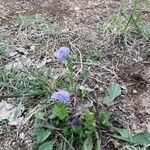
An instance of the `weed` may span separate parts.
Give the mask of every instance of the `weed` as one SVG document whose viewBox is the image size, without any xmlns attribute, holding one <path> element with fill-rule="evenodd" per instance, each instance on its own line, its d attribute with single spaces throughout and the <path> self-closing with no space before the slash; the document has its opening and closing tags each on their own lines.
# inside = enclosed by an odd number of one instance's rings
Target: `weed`
<svg viewBox="0 0 150 150">
<path fill-rule="evenodd" d="M 0 121 L 0 125 L 3 130 L 7 130 L 9 127 L 8 120 L 7 119 L 3 119 Z"/>
<path fill-rule="evenodd" d="M 78 143 L 79 145 L 78 147 L 82 149 L 87 149 L 85 148 L 92 149 L 93 147 L 93 142 L 92 135 L 93 137 L 96 130 L 96 121 L 94 113 L 88 110 L 83 114 L 79 117 L 75 118 L 70 122 L 71 114 L 68 110 L 69 110 L 69 106 L 65 100 L 67 98 L 68 100 L 68 94 L 70 94 L 65 92 L 67 91 L 60 92 L 62 91 L 57 91 L 59 92 L 54 92 L 51 97 L 51 101 L 52 99 L 53 101 L 48 108 L 47 114 L 43 113 L 41 113 L 40 117 L 38 117 L 36 115 L 34 129 L 34 134 L 36 138 L 37 145 L 39 148 L 44 146 L 45 147 L 49 146 L 48 142 L 53 141 L 54 137 L 56 137 L 58 132 L 58 134 L 64 139 L 57 139 L 57 145 L 54 144 L 54 147 L 59 145 L 63 147 L 67 147 L 64 145 L 67 145 L 71 148 Z M 67 74 L 66 78 L 69 84 L 69 91 L 73 93 L 74 87 L 74 82 L 75 82 L 74 78 L 73 63 L 71 58 L 65 58 L 64 61 L 66 61 Z M 50 119 L 45 119 L 44 115 L 45 116 L 46 116 Z M 80 143 L 77 142 L 80 137 Z M 57 57 L 59 57 L 58 54 Z M 62 56 L 61 59 L 62 61 Z M 63 102 L 62 100 L 63 97 Z M 90 138 L 88 137 L 91 136 Z M 90 146 L 89 144 L 90 141 Z"/>
<path fill-rule="evenodd" d="M 150 144 L 150 133 L 148 131 L 144 131 L 140 133 L 136 134 L 133 134 L 129 129 L 119 128 L 114 127 L 115 131 L 116 129 L 117 134 L 113 135 L 114 137 L 130 143 L 143 146 L 148 145 Z"/>
<path fill-rule="evenodd" d="M 90 50 L 90 49 L 86 51 L 84 55 L 86 56 L 83 56 L 84 59 L 89 60 L 95 62 L 100 62 L 102 60 L 103 56 L 102 52 L 99 50 Z"/>
<path fill-rule="evenodd" d="M 112 83 L 108 90 L 108 94 L 104 99 L 103 103 L 107 105 L 111 105 L 116 98 L 120 95 L 121 95 L 121 88 L 119 84 L 117 83 Z"/>
<path fill-rule="evenodd" d="M 53 107 L 52 112 L 53 117 L 55 117 L 61 120 L 67 120 L 69 115 L 68 112 L 67 108 L 65 104 L 57 103 L 55 103 Z"/>
<path fill-rule="evenodd" d="M 20 71 L 14 68 L 12 68 L 12 69 L 8 71 L 4 69 L 1 69 L 0 72 L 0 89 L 3 93 L 3 91 L 6 91 L 10 94 L 6 95 L 3 95 L 3 99 L 5 97 L 35 97 L 40 96 L 40 97 L 44 96 L 45 98 L 49 98 L 49 96 L 55 86 L 56 82 L 56 80 L 53 75 L 44 73 L 42 71 L 35 69 L 29 69 L 25 71 Z M 38 103 L 37 101 L 36 103 Z"/>
<path fill-rule="evenodd" d="M 87 134 L 87 137 L 94 132 L 95 132 L 96 128 L 95 129 L 96 125 L 96 121 L 95 118 L 94 113 L 93 113 L 88 110 L 87 111 L 85 114 L 85 124 L 84 124 L 86 132 L 84 133 Z"/>
<path fill-rule="evenodd" d="M 20 29 L 20 30 L 26 27 L 30 27 L 34 28 L 37 27 L 41 27 L 41 25 L 44 21 L 44 19 L 40 14 L 39 16 L 38 14 L 34 16 L 30 15 L 22 16 L 24 15 L 19 15 L 17 19 L 17 23 Z"/>
<path fill-rule="evenodd" d="M 86 99 L 90 98 L 90 95 L 92 91 L 91 89 L 85 86 L 80 86 L 81 93 L 81 97 L 84 99 Z"/>
<path fill-rule="evenodd" d="M 101 124 L 106 127 L 109 127 L 113 125 L 110 123 L 110 119 L 112 112 L 107 111 L 103 111 L 102 113 L 101 111 L 101 118 L 102 116 L 101 120 Z"/>
<path fill-rule="evenodd" d="M 44 32 L 48 34 L 49 35 L 55 36 L 60 34 L 60 30 L 57 26 L 53 25 L 49 26 L 46 26 L 44 30 Z"/>
<path fill-rule="evenodd" d="M 67 75 L 66 77 L 69 84 L 69 89 L 71 92 L 75 92 L 76 90 L 76 85 L 73 72 L 73 62 L 71 58 L 70 58 L 66 61 Z"/>
<path fill-rule="evenodd" d="M 102 25 L 103 26 L 97 26 L 100 28 L 105 32 L 109 30 L 110 30 L 118 34 L 122 34 L 125 38 L 125 39 L 129 39 L 127 38 L 130 37 L 135 34 L 141 35 L 147 39 L 150 37 L 150 32 L 143 18 L 142 17 L 141 13 L 139 9 L 139 7 L 143 1 L 135 0 L 133 0 L 133 8 L 130 14 L 125 10 L 121 9 L 119 13 L 114 17 L 110 17 L 109 22 L 108 24 L 108 22 Z"/>
</svg>

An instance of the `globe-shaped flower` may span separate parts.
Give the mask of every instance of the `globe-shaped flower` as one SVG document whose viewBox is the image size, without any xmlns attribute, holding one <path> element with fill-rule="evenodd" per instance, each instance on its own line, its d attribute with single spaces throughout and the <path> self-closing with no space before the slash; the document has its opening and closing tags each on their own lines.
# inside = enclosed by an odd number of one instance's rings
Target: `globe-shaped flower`
<svg viewBox="0 0 150 150">
<path fill-rule="evenodd" d="M 56 52 L 55 54 L 57 61 L 62 63 L 69 57 L 70 53 L 70 49 L 67 47 L 60 47 Z"/>
<path fill-rule="evenodd" d="M 51 97 L 52 100 L 58 101 L 62 103 L 68 103 L 70 100 L 70 95 L 67 91 L 63 90 L 59 90 L 59 91 L 53 93 Z"/>
</svg>

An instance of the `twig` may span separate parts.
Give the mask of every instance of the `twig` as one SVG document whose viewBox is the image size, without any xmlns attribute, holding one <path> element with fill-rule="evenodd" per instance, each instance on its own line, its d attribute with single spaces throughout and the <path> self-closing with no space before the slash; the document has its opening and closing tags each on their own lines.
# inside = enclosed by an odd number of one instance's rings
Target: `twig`
<svg viewBox="0 0 150 150">
<path fill-rule="evenodd" d="M 97 143 L 97 149 L 100 150 L 101 150 L 101 140 L 97 132 L 95 132 L 95 134 L 97 142 L 96 145 Z"/>
<path fill-rule="evenodd" d="M 57 132 L 66 142 L 71 148 L 73 150 L 75 150 L 66 138 L 61 134 L 57 131 Z"/>
<path fill-rule="evenodd" d="M 114 75 L 116 75 L 114 76 L 118 78 L 117 74 L 113 71 L 107 68 L 102 66 L 99 64 L 88 62 L 82 62 L 82 65 L 90 65 L 97 66 L 109 72 Z M 75 64 L 80 64 L 80 62 L 75 62 Z"/>
<path fill-rule="evenodd" d="M 13 98 L 26 97 L 35 96 L 39 96 L 41 94 L 35 94 L 25 95 L 21 94 L 23 95 L 19 94 L 18 95 L 16 94 L 12 95 L 0 95 L 0 100 L 7 98 Z"/>
<path fill-rule="evenodd" d="M 78 74 L 82 71 L 83 67 L 82 55 L 79 49 L 70 42 L 70 45 L 77 50 L 80 56 L 80 63 L 81 67 L 80 68 L 76 74 L 75 76 L 76 78 Z"/>
<path fill-rule="evenodd" d="M 108 84 L 104 82 L 103 82 L 98 79 L 94 77 L 90 76 L 89 78 L 93 79 L 98 82 L 104 84 Z"/>
<path fill-rule="evenodd" d="M 23 124 L 27 124 L 27 123 L 32 117 L 39 108 L 40 110 L 40 105 L 39 104 L 33 108 L 32 109 L 25 117 L 23 121 Z"/>
<path fill-rule="evenodd" d="M 137 150 L 134 146 L 128 145 L 126 146 L 124 146 L 121 150 L 131 149 L 136 150 Z"/>
</svg>

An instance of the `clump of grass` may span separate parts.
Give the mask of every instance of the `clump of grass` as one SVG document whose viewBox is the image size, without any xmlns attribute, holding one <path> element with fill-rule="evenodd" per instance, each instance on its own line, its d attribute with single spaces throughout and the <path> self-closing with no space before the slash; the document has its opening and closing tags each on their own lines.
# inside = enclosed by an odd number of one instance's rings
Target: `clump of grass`
<svg viewBox="0 0 150 150">
<path fill-rule="evenodd" d="M 51 35 L 54 36 L 61 34 L 60 33 L 60 28 L 58 26 L 54 25 L 49 25 L 51 26 L 46 26 L 43 30 L 45 33 L 51 36 Z"/>
<path fill-rule="evenodd" d="M 9 97 L 28 97 L 41 96 L 48 97 L 51 92 L 55 86 L 56 79 L 51 76 L 51 74 L 45 74 L 45 73 L 41 71 L 36 69 L 32 69 L 24 71 L 20 71 L 14 68 L 13 67 L 10 71 L 3 69 L 0 70 L 0 88 L 2 92 L 5 91 L 7 91 L 7 95 L 1 97 Z"/>
<path fill-rule="evenodd" d="M 41 26 L 44 21 L 44 17 L 40 16 L 42 15 L 37 14 L 35 15 L 19 15 L 17 19 L 17 23 L 20 29 L 20 30 L 26 27 L 30 27 L 34 28 L 41 27 Z"/>
<path fill-rule="evenodd" d="M 18 15 L 17 20 L 16 19 L 17 25 L 18 25 L 20 30 L 24 29 L 25 28 L 39 30 L 41 31 L 41 33 L 54 37 L 60 35 L 61 31 L 60 27 L 56 24 L 51 24 L 47 23 L 45 19 L 41 14 L 31 15 L 30 14 L 26 15 L 20 15 L 22 14 Z"/>
<path fill-rule="evenodd" d="M 133 4 L 133 7 L 130 13 L 129 12 L 129 11 L 122 9 L 119 12 L 116 16 L 112 16 L 109 18 L 109 22 L 105 23 L 101 26 L 99 26 L 104 32 L 109 31 L 113 32 L 117 34 L 122 34 L 125 38 L 126 40 L 129 36 L 130 37 L 135 34 L 140 35 L 146 38 L 147 40 L 150 36 L 150 32 L 148 28 L 147 27 L 147 23 L 145 23 L 144 18 L 143 20 L 142 14 L 139 9 L 140 5 L 145 2 L 142 1 L 134 0 L 132 4 Z"/>
<path fill-rule="evenodd" d="M 83 56 L 83 59 L 89 60 L 95 62 L 100 62 L 103 56 L 102 52 L 99 50 L 90 50 L 90 49 L 86 51 L 84 55 L 86 56 Z"/>
</svg>

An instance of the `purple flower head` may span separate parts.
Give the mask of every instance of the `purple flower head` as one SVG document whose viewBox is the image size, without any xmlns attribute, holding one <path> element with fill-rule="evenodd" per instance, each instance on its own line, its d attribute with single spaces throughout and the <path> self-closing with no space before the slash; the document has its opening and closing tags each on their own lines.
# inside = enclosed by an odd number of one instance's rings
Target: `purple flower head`
<svg viewBox="0 0 150 150">
<path fill-rule="evenodd" d="M 68 58 L 70 53 L 70 49 L 67 47 L 60 47 L 56 52 L 55 54 L 57 61 L 62 63 Z"/>
<path fill-rule="evenodd" d="M 68 103 L 70 100 L 70 95 L 67 91 L 63 90 L 59 90 L 59 91 L 53 93 L 51 97 L 52 100 L 58 101 L 64 103 Z"/>
</svg>

